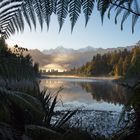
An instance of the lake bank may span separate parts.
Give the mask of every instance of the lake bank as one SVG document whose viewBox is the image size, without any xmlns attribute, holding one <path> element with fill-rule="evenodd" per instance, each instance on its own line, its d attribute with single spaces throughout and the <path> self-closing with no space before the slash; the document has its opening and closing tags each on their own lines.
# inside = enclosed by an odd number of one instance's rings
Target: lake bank
<svg viewBox="0 0 140 140">
<path fill-rule="evenodd" d="M 121 77 L 117 79 L 114 79 L 113 81 L 118 84 L 127 88 L 133 89 L 131 88 L 133 88 L 140 82 L 139 77 L 127 78 Z"/>
<path fill-rule="evenodd" d="M 91 136 L 94 135 L 99 135 L 108 138 L 112 136 L 114 134 L 120 130 L 125 126 L 125 122 L 122 122 L 121 125 L 118 125 L 118 124 L 120 117 L 121 113 L 114 111 L 108 111 L 90 110 L 78 110 L 76 114 L 73 116 L 72 117 L 67 123 L 70 127 L 79 128 L 82 130 L 87 131 Z M 69 110 L 61 110 L 61 112 L 57 112 L 57 115 L 52 119 L 52 123 L 56 123 L 55 122 L 59 117 L 61 117 L 61 114 L 68 111 Z"/>
</svg>

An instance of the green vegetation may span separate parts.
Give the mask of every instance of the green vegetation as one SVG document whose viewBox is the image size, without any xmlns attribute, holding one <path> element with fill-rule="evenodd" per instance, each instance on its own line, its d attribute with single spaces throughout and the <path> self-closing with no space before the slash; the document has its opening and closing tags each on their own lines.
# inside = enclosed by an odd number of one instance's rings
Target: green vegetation
<svg viewBox="0 0 140 140">
<path fill-rule="evenodd" d="M 13 53 L 12 52 L 9 48 L 8 50 L 6 43 L 5 45 L 5 40 L 2 38 L 0 38 L 0 75 L 5 81 L 8 80 L 18 80 L 16 81 L 25 80 L 30 80 L 35 79 L 38 74 L 38 66 L 35 62 L 34 64 L 30 55 L 23 56 L 23 52 L 27 50 L 23 48 L 20 48 L 16 45 L 14 46 Z M 18 74 L 16 73 L 20 73 L 20 75 Z"/>
<path fill-rule="evenodd" d="M 63 126 L 69 119 L 72 116 L 77 112 L 75 111 L 69 111 L 63 114 L 63 116 L 59 119 L 55 120 L 55 123 L 52 123 L 52 118 L 53 118 L 55 114 L 54 109 L 57 102 L 57 95 L 58 93 L 61 89 L 56 93 L 54 98 L 51 96 L 54 96 L 50 94 L 45 90 L 41 92 L 38 91 L 38 95 L 34 96 L 32 96 L 26 93 L 8 90 L 4 88 L 0 88 L 0 99 L 1 97 L 0 106 L 1 104 L 0 111 L 0 131 L 1 139 L 4 140 L 8 138 L 8 139 L 13 140 L 20 140 L 24 138 L 22 137 L 26 137 L 27 140 L 30 138 L 34 140 L 36 140 L 43 139 L 41 140 L 50 139 L 60 139 L 66 131 L 67 129 L 63 128 Z"/>
<path fill-rule="evenodd" d="M 126 49 L 125 49 L 122 51 L 116 51 L 107 53 L 103 55 L 98 54 L 95 56 L 93 56 L 93 58 L 91 62 L 88 62 L 84 65 L 83 66 L 76 69 L 71 70 L 76 72 L 75 73 L 79 75 L 94 76 L 123 76 L 126 78 L 137 78 L 137 80 L 140 76 L 140 45 L 136 45 L 131 51 L 129 51 Z"/>
<path fill-rule="evenodd" d="M 33 62 L 31 56 L 29 55 L 24 56 L 23 53 L 23 52 L 28 50 L 27 49 L 19 47 L 16 44 L 11 51 L 10 47 L 9 49 L 3 37 L 1 38 L 0 39 L 0 80 L 1 82 L 0 86 L 13 90 L 26 92 L 29 91 L 30 87 L 32 87 L 32 89 L 38 89 L 38 87 L 36 87 L 36 79 L 38 75 L 39 77 L 38 68 L 38 64 Z"/>
</svg>

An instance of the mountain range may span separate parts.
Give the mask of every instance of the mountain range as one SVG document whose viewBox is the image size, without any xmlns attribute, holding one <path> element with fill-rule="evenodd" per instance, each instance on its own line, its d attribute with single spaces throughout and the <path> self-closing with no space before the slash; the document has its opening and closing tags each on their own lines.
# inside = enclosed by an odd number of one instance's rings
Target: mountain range
<svg viewBox="0 0 140 140">
<path fill-rule="evenodd" d="M 124 50 L 126 47 L 129 51 L 130 50 L 136 45 L 132 45 L 132 46 L 123 47 L 111 48 L 103 49 L 105 48 L 95 48 L 91 46 L 88 46 L 84 48 L 81 48 L 77 50 L 70 48 L 66 48 L 62 46 L 60 46 L 54 49 L 48 49 L 41 51 L 37 49 L 33 49 L 28 51 L 27 53 L 28 53 L 32 56 L 33 60 L 34 61 L 39 63 L 40 67 L 42 67 L 46 66 L 50 64 L 59 65 L 65 69 L 69 69 L 74 67 L 78 67 L 81 66 L 92 59 L 94 55 L 98 54 L 96 53 L 103 54 L 108 52 L 112 52 L 116 50 L 116 51 L 120 50 Z M 139 41 L 137 44 L 140 43 Z"/>
</svg>

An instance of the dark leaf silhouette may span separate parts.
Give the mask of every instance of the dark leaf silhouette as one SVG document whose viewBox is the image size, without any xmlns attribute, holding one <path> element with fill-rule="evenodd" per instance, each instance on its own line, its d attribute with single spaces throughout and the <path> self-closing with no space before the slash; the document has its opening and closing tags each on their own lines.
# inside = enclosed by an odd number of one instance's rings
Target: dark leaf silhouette
<svg viewBox="0 0 140 140">
<path fill-rule="evenodd" d="M 108 15 L 109 19 L 112 13 L 116 14 L 115 19 L 115 23 L 117 23 L 117 18 L 121 16 L 122 18 L 121 25 L 121 29 L 123 29 L 123 26 L 128 17 L 132 16 L 132 32 L 134 32 L 134 28 L 140 16 L 140 5 L 138 1 L 139 0 L 85 0 L 34 0 L 3 0 L 1 1 L 0 2 L 0 33 L 6 38 L 10 37 L 12 35 L 17 32 L 21 31 L 22 32 L 24 30 L 24 26 L 25 22 L 27 23 L 31 30 L 33 26 L 36 30 L 37 23 L 37 19 L 39 23 L 42 30 L 44 21 L 45 21 L 49 30 L 50 19 L 53 14 L 57 15 L 58 19 L 59 27 L 59 31 L 60 31 L 67 17 L 67 15 L 69 15 L 71 24 L 71 29 L 72 31 L 75 25 L 75 24 L 81 13 L 84 13 L 85 19 L 85 24 L 86 26 L 88 22 L 91 15 L 93 11 L 94 6 L 97 5 L 97 8 L 101 15 L 101 16 L 102 23 L 106 12 Z"/>
</svg>

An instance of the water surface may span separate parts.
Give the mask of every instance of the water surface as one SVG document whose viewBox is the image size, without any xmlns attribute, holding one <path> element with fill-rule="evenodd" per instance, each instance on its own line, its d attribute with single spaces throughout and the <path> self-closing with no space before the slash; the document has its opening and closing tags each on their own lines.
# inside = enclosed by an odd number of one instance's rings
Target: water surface
<svg viewBox="0 0 140 140">
<path fill-rule="evenodd" d="M 59 104 L 60 105 L 56 108 L 60 110 L 63 109 L 73 109 L 77 108 L 80 109 L 87 110 L 114 111 L 120 112 L 121 111 L 124 104 L 126 104 L 131 94 L 128 90 L 123 87 L 118 85 L 110 80 L 102 80 L 86 79 L 66 78 L 51 78 L 47 79 L 42 79 L 41 82 L 41 87 L 45 86 L 45 87 L 49 88 L 52 92 L 56 91 L 61 87 L 65 88 L 59 93 L 59 99 L 63 102 L 63 106 Z"/>
</svg>

